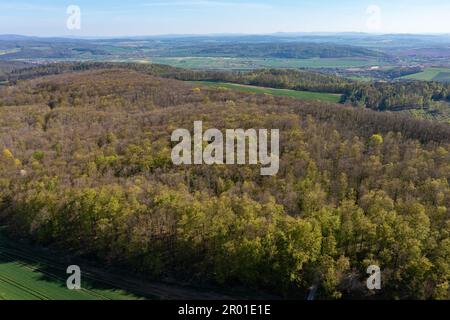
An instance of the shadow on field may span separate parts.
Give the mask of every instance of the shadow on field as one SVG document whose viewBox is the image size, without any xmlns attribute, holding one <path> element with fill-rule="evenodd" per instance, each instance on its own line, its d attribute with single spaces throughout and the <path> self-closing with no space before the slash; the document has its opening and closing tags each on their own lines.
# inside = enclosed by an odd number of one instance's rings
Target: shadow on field
<svg viewBox="0 0 450 320">
<path fill-rule="evenodd" d="M 9 239 L 5 234 L 4 229 L 0 227 L 0 266 L 9 263 L 14 263 L 28 269 L 38 275 L 38 280 L 55 283 L 62 288 L 66 288 L 66 281 L 71 274 L 66 274 L 67 268 L 71 265 L 76 265 L 80 267 L 81 271 L 81 279 L 83 291 L 92 296 L 99 299 L 110 299 L 107 295 L 99 291 L 107 291 L 113 293 L 119 291 L 129 295 L 125 298 L 134 299 L 173 300 L 212 300 L 223 299 L 227 300 L 237 298 L 233 295 L 222 294 L 211 290 L 188 287 L 164 283 L 154 282 L 150 282 L 122 273 L 116 271 L 112 272 L 103 270 L 97 267 L 94 267 L 82 259 L 78 258 L 66 257 L 51 250 L 40 247 L 33 246 L 26 242 Z M 268 297 L 260 297 L 263 299 Z"/>
<path fill-rule="evenodd" d="M 20 273 L 20 268 L 24 268 L 34 274 L 37 281 L 51 282 L 66 290 L 66 281 L 71 274 L 67 274 L 67 268 L 71 265 L 76 265 L 80 267 L 81 271 L 81 279 L 83 291 L 93 297 L 100 299 L 111 299 L 99 291 L 107 291 L 113 293 L 120 290 L 124 297 L 131 299 L 159 299 L 163 298 L 152 292 L 139 287 L 141 283 L 127 280 L 123 275 L 116 275 L 93 269 L 84 262 L 79 259 L 71 259 L 63 257 L 50 250 L 36 247 L 22 241 L 15 241 L 7 237 L 4 228 L 0 228 L 0 269 L 2 265 L 15 273 Z M 20 280 L 20 275 L 14 277 L 3 275 L 4 280 L 19 288 L 21 284 L 15 280 Z M 17 266 L 17 270 L 13 268 L 13 264 Z"/>
</svg>

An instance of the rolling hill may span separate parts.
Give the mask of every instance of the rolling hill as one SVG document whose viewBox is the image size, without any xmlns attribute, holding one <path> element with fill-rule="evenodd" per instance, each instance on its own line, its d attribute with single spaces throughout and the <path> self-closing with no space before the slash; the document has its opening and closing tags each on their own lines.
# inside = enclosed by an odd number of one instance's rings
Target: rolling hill
<svg viewBox="0 0 450 320">
<path fill-rule="evenodd" d="M 178 80 L 163 78 L 129 67 L 103 66 L 93 70 L 69 70 L 57 75 L 37 76 L 0 89 L 0 221 L 14 238 L 27 238 L 41 246 L 50 245 L 70 252 L 72 258 L 88 257 L 106 267 L 114 266 L 139 273 L 150 279 L 159 280 L 170 278 L 179 282 L 228 289 L 237 287 L 290 298 L 304 298 L 311 285 L 318 285 L 317 299 L 370 298 L 366 286 L 366 269 L 373 264 L 383 266 L 383 288 L 376 298 L 448 299 L 449 260 L 448 209 L 450 205 L 450 126 L 436 122 L 416 120 L 401 114 L 320 102 L 203 87 Z M 206 129 L 263 128 L 280 130 L 280 170 L 276 176 L 261 176 L 259 165 L 215 165 L 175 166 L 171 160 L 171 134 L 180 127 L 191 131 L 194 121 L 202 120 Z M 11 276 L 19 266 L 6 263 L 0 264 Z"/>
</svg>

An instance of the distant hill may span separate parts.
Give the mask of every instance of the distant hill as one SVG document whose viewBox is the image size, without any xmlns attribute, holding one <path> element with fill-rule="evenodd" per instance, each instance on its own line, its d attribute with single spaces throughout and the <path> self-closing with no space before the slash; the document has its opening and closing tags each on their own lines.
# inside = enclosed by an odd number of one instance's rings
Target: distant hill
<svg viewBox="0 0 450 320">
<path fill-rule="evenodd" d="M 10 41 L 23 40 L 27 40 L 36 39 L 36 37 L 32 37 L 20 35 L 10 34 L 2 34 L 4 35 L 0 35 L 0 41 Z"/>
<path fill-rule="evenodd" d="M 7 50 L 0 55 L 0 60 L 25 59 L 61 59 L 84 60 L 99 60 L 144 59 L 152 57 L 185 57 L 189 56 L 199 57 L 208 56 L 256 58 L 274 58 L 297 59 L 320 58 L 376 58 L 389 59 L 388 54 L 372 49 L 343 44 L 336 44 L 331 41 L 321 43 L 310 40 L 306 41 L 299 38 L 270 36 L 243 36 L 191 37 L 147 38 L 97 39 L 47 38 L 29 37 L 14 35 L 0 35 L 0 50 Z"/>
<path fill-rule="evenodd" d="M 192 52 L 193 55 L 206 56 L 219 56 L 242 57 L 275 58 L 301 59 L 316 58 L 334 58 L 357 57 L 365 58 L 372 57 L 387 57 L 387 55 L 377 51 L 352 46 L 340 45 L 329 43 L 322 44 L 314 43 L 270 43 L 241 43 L 233 44 L 207 45 L 203 48 L 195 49 Z M 176 55 L 177 49 L 169 54 Z"/>
</svg>

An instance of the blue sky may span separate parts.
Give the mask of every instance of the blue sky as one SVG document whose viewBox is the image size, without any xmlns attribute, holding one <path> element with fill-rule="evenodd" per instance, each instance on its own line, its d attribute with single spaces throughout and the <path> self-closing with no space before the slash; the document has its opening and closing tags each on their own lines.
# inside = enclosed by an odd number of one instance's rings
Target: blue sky
<svg viewBox="0 0 450 320">
<path fill-rule="evenodd" d="M 72 0 L 68 1 L 54 0 L 0 0 L 0 34 L 18 34 L 48 36 L 107 36 L 130 35 L 185 34 L 234 33 L 261 34 L 279 32 L 344 32 L 348 31 L 386 33 L 450 33 L 450 0 L 286 0 L 124 0 Z M 65 26 L 69 15 L 66 11 L 69 5 L 77 5 L 81 10 L 81 29 L 70 29 Z"/>
</svg>

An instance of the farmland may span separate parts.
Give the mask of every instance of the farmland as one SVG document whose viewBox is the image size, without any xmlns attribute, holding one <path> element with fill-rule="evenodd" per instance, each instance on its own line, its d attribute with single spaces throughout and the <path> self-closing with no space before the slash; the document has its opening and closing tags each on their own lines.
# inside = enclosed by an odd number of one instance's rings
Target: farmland
<svg viewBox="0 0 450 320">
<path fill-rule="evenodd" d="M 1 50 L 0 51 L 0 55 L 11 54 L 15 53 L 20 52 L 20 49 L 14 48 L 15 49 Z"/>
<path fill-rule="evenodd" d="M 191 69 L 229 70 L 250 70 L 262 68 L 290 68 L 294 69 L 301 68 L 350 68 L 365 67 L 377 65 L 385 65 L 382 61 L 372 59 L 350 58 L 322 58 L 300 59 L 259 58 L 241 58 L 219 57 L 156 57 L 150 59 L 149 62 L 170 65 L 176 67 Z"/>
<path fill-rule="evenodd" d="M 83 290 L 75 290 L 71 291 L 66 288 L 66 277 L 65 268 L 58 262 L 54 261 L 41 252 L 37 252 L 24 245 L 18 246 L 10 241 L 2 233 L 0 228 L 0 300 L 120 300 L 137 299 L 138 297 L 115 288 L 91 277 L 87 282 L 82 282 Z"/>
<path fill-rule="evenodd" d="M 198 81 L 193 83 L 205 86 L 217 88 L 236 90 L 241 92 L 245 92 L 259 94 L 267 94 L 275 96 L 281 96 L 294 98 L 298 99 L 309 100 L 317 100 L 334 103 L 339 103 L 341 96 L 337 94 L 323 93 L 302 91 L 283 89 L 277 89 L 246 85 L 236 84 L 231 83 L 219 82 Z"/>
<path fill-rule="evenodd" d="M 448 68 L 428 68 L 423 71 L 419 73 L 414 74 L 402 77 L 400 79 L 418 80 L 425 81 L 431 81 L 450 82 L 450 69 Z"/>
</svg>

